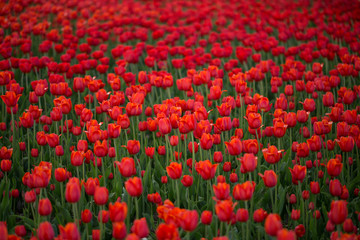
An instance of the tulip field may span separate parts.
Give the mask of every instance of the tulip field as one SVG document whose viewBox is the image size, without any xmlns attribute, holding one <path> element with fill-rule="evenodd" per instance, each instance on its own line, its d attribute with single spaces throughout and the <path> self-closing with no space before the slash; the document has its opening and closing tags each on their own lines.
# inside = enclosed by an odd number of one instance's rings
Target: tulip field
<svg viewBox="0 0 360 240">
<path fill-rule="evenodd" d="M 170 0 L 158 1 L 122 0 L 7 0 L 0 3 L 0 240 L 28 239 L 51 240 L 157 239 L 162 240 L 193 239 L 226 240 L 360 239 L 360 76 L 360 2 L 355 0 L 281 0 L 277 1 L 227 0 Z"/>
</svg>

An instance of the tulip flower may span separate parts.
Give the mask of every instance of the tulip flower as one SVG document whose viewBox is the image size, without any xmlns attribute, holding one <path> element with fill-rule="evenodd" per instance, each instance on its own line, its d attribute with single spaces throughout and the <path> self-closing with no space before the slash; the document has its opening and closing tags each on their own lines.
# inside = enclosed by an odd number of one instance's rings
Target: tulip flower
<svg viewBox="0 0 360 240">
<path fill-rule="evenodd" d="M 270 188 L 276 186 L 277 182 L 277 177 L 276 173 L 272 170 L 266 170 L 264 173 L 264 175 L 260 173 L 259 172 L 259 176 L 263 179 L 264 183 L 265 186 Z"/>
<path fill-rule="evenodd" d="M 347 203 L 347 202 L 343 200 L 339 200 L 337 201 L 332 201 L 331 204 L 331 208 L 329 214 L 329 218 L 333 224 L 338 225 L 338 224 L 342 224 L 345 220 L 348 214 Z"/>
</svg>

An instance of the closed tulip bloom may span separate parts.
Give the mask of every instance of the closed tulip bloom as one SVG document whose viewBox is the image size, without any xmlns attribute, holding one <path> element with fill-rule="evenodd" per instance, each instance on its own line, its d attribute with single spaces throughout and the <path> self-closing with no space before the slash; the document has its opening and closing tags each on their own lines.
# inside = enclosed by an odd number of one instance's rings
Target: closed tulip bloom
<svg viewBox="0 0 360 240">
<path fill-rule="evenodd" d="M 216 198 L 220 200 L 224 200 L 229 198 L 230 194 L 230 185 L 226 183 L 218 183 L 217 185 L 213 185 L 213 190 Z"/>
<path fill-rule="evenodd" d="M 207 133 L 203 133 L 200 140 L 200 145 L 202 149 L 207 150 L 211 149 L 211 148 L 213 145 L 213 139 L 212 135 Z"/>
<path fill-rule="evenodd" d="M 310 189 L 312 194 L 319 194 L 320 192 L 320 186 L 318 182 L 316 182 L 312 181 L 311 183 L 310 181 Z"/>
<path fill-rule="evenodd" d="M 309 113 L 304 110 L 298 110 L 296 116 L 297 121 L 300 123 L 306 123 L 308 120 Z"/>
<path fill-rule="evenodd" d="M 250 128 L 255 129 L 259 128 L 261 126 L 262 120 L 261 115 L 258 113 L 257 113 L 252 112 L 248 114 L 247 118 L 248 124 Z"/>
<path fill-rule="evenodd" d="M 98 216 L 97 218 L 98 222 L 103 223 L 107 223 L 109 220 L 109 211 L 105 210 L 101 210 L 98 212 Z"/>
<path fill-rule="evenodd" d="M 342 170 L 343 165 L 339 159 L 335 158 L 336 159 L 330 159 L 326 165 L 328 174 L 332 177 L 336 177 L 339 176 Z"/>
<path fill-rule="evenodd" d="M 303 102 L 299 102 L 303 104 L 303 106 L 304 110 L 308 112 L 313 112 L 315 110 L 316 106 L 314 99 L 312 99 L 306 98 L 304 102 L 302 103 Z"/>
<path fill-rule="evenodd" d="M 266 233 L 271 236 L 276 236 L 279 230 L 280 231 L 282 229 L 282 225 L 280 216 L 277 214 L 269 214 L 266 219 L 265 221 L 265 225 L 264 225 Z"/>
<path fill-rule="evenodd" d="M 33 116 L 31 112 L 23 112 L 23 113 L 22 117 L 19 117 L 19 118 L 21 125 L 22 126 L 26 128 L 31 128 L 34 124 L 34 120 Z"/>
<path fill-rule="evenodd" d="M 211 211 L 206 210 L 202 212 L 201 216 L 201 220 L 202 224 L 209 225 L 211 224 L 212 220 L 212 215 L 213 215 Z"/>
<path fill-rule="evenodd" d="M 273 125 L 273 133 L 275 137 L 280 138 L 284 136 L 286 132 L 287 126 L 281 119 L 276 121 L 275 122 Z"/>
<path fill-rule="evenodd" d="M 27 233 L 26 234 L 26 229 L 24 225 L 18 225 L 16 226 L 15 227 L 15 234 L 20 237 L 25 237 Z M 1 232 L 0 234 L 1 236 Z"/>
<path fill-rule="evenodd" d="M 155 151 L 155 147 L 146 147 L 145 150 L 145 154 L 152 159 L 154 155 Z"/>
<path fill-rule="evenodd" d="M 172 128 L 169 118 L 161 118 L 158 123 L 159 127 L 159 130 L 162 135 L 165 135 L 170 133 L 172 129 Z"/>
<path fill-rule="evenodd" d="M 66 183 L 65 199 L 70 203 L 75 203 L 79 201 L 81 196 L 81 189 L 79 179 L 75 178 L 71 178 L 67 184 Z"/>
<path fill-rule="evenodd" d="M 348 137 L 340 137 L 340 140 L 337 140 L 337 142 L 342 152 L 351 152 L 353 150 L 355 143 L 354 139 L 352 139 L 354 138 L 350 136 Z"/>
<path fill-rule="evenodd" d="M 329 189 L 331 195 L 333 196 L 340 197 L 342 193 L 342 186 L 339 180 L 337 179 L 333 179 L 335 180 L 330 180 Z"/>
<path fill-rule="evenodd" d="M 175 135 L 174 135 L 170 137 L 170 142 L 171 146 L 177 146 L 179 142 L 179 137 Z"/>
<path fill-rule="evenodd" d="M 103 157 L 107 156 L 108 152 L 108 144 L 106 140 L 103 140 L 102 142 L 98 140 L 98 141 L 95 142 L 94 147 L 94 154 L 98 157 Z"/>
<path fill-rule="evenodd" d="M 11 170 L 12 162 L 12 161 L 5 159 L 3 160 L 1 160 L 0 167 L 3 172 L 9 172 Z"/>
<path fill-rule="evenodd" d="M 53 228 L 50 222 L 45 221 L 47 222 L 44 222 L 40 223 L 37 232 L 37 236 L 39 240 L 53 240 L 55 235 L 54 232 Z"/>
<path fill-rule="evenodd" d="M 196 122 L 195 118 L 193 114 L 189 115 L 184 115 L 181 119 L 180 117 L 179 124 L 179 130 L 181 134 L 186 134 L 194 130 L 195 128 Z"/>
<path fill-rule="evenodd" d="M 295 240 L 297 239 L 296 234 L 294 231 L 290 231 L 286 229 L 282 229 L 277 232 L 277 240 Z"/>
<path fill-rule="evenodd" d="M 155 233 L 158 240 L 169 240 L 167 239 L 176 240 L 180 238 L 180 236 L 178 230 L 176 226 L 172 224 L 169 224 L 161 223 L 157 228 Z"/>
<path fill-rule="evenodd" d="M 241 172 L 243 173 L 252 172 L 256 169 L 257 165 L 257 157 L 255 157 L 255 155 L 251 153 L 247 153 L 240 159 L 241 165 Z"/>
<path fill-rule="evenodd" d="M 94 195 L 94 200 L 95 204 L 100 205 L 105 205 L 107 203 L 109 195 L 109 192 L 107 188 L 105 187 L 96 187 Z"/>
<path fill-rule="evenodd" d="M 301 183 L 304 179 L 306 175 L 306 166 L 296 165 L 292 168 L 294 169 L 289 168 L 290 171 L 292 175 L 292 180 L 293 184 L 297 185 L 299 180 Z"/>
<path fill-rule="evenodd" d="M 124 222 L 114 222 L 112 226 L 112 237 L 117 240 L 120 240 L 125 238 L 127 233 L 126 226 Z"/>
<path fill-rule="evenodd" d="M 195 210 L 184 210 L 180 215 L 180 225 L 185 231 L 190 232 L 195 230 L 198 224 L 199 218 L 198 212 Z"/>
<path fill-rule="evenodd" d="M 232 196 L 233 194 L 234 199 L 238 200 L 247 201 L 251 199 L 255 190 L 256 183 L 248 181 L 242 184 L 238 184 L 234 186 Z"/>
<path fill-rule="evenodd" d="M 135 177 L 128 179 L 125 183 L 125 187 L 130 196 L 134 197 L 138 197 L 142 194 L 143 190 L 142 182 L 140 178 L 136 177 Z"/>
<path fill-rule="evenodd" d="M 265 211 L 261 208 L 256 210 L 255 210 L 253 214 L 253 216 L 254 222 L 260 223 L 258 222 L 263 222 L 264 220 L 267 216 L 267 212 Z"/>
<path fill-rule="evenodd" d="M 228 222 L 231 220 L 233 212 L 234 207 L 233 203 L 230 198 L 230 200 L 225 200 L 217 202 L 215 206 L 215 210 L 216 214 L 220 221 L 224 222 Z"/>
<path fill-rule="evenodd" d="M 204 180 L 208 180 L 214 178 L 217 166 L 219 165 L 217 164 L 213 164 L 208 160 L 204 160 L 206 161 L 201 161 L 197 162 L 195 166 L 195 171 L 196 169 L 197 173 L 201 175 L 201 176 Z"/>
<path fill-rule="evenodd" d="M 170 178 L 175 179 L 179 179 L 182 175 L 182 164 L 180 163 L 181 164 L 174 162 L 172 162 L 167 168 L 166 166 L 166 170 Z"/>
<path fill-rule="evenodd" d="M 343 200 L 340 200 L 336 201 L 332 201 L 331 206 L 331 208 L 329 214 L 329 218 L 333 224 L 337 225 L 343 223 L 347 217 L 348 213 L 347 204 L 347 202 Z"/>
<path fill-rule="evenodd" d="M 193 177 L 189 175 L 184 175 L 181 181 L 181 183 L 186 187 L 188 187 L 192 186 L 193 182 Z"/>
<path fill-rule="evenodd" d="M 240 222 L 247 222 L 249 218 L 249 213 L 247 209 L 241 208 L 237 210 L 236 215 L 236 220 Z"/>
<path fill-rule="evenodd" d="M 260 173 L 259 172 L 259 176 L 263 179 L 264 183 L 265 186 L 270 188 L 276 186 L 277 182 L 277 177 L 276 173 L 272 170 L 266 170 L 263 175 Z"/>
<path fill-rule="evenodd" d="M 324 106 L 328 107 L 332 107 L 334 104 L 334 97 L 332 92 L 326 92 L 323 96 L 322 101 Z"/>
<path fill-rule="evenodd" d="M 118 138 L 121 132 L 121 126 L 117 124 L 111 123 L 112 124 L 108 124 L 108 129 L 109 137 L 112 138 Z"/>
<path fill-rule="evenodd" d="M 36 201 L 36 194 L 34 190 L 29 190 L 31 191 L 27 191 L 25 194 L 24 198 L 26 203 L 31 203 Z"/>
<path fill-rule="evenodd" d="M 135 163 L 134 159 L 129 157 L 123 157 L 119 165 L 118 164 L 118 168 L 120 172 L 123 177 L 130 177 L 136 174 L 136 170 Z"/>
<path fill-rule="evenodd" d="M 129 153 L 129 154 L 133 155 L 137 154 L 140 150 L 140 142 L 136 140 L 128 140 L 127 145 L 126 147 Z"/>
<path fill-rule="evenodd" d="M 121 222 L 125 220 L 127 215 L 128 210 L 126 202 L 115 202 L 114 204 L 110 203 L 109 206 L 109 216 L 111 221 L 114 222 Z"/>
<path fill-rule="evenodd" d="M 72 151 L 71 154 L 70 158 L 71 162 L 72 165 L 78 167 L 76 166 L 81 166 L 83 164 L 84 154 L 83 152 L 79 151 Z"/>
<path fill-rule="evenodd" d="M 65 227 L 61 226 L 61 225 L 59 226 L 60 234 L 63 240 L 64 239 L 79 240 L 81 239 L 79 230 L 78 229 L 76 224 L 74 223 L 67 223 Z"/>
<path fill-rule="evenodd" d="M 131 231 L 136 234 L 139 238 L 146 238 L 149 234 L 149 229 L 145 218 L 140 218 L 142 219 L 136 219 L 134 222 L 132 228 L 131 226 Z"/>
<path fill-rule="evenodd" d="M 87 223 L 91 222 L 92 216 L 92 214 L 90 210 L 88 209 L 84 209 L 81 213 L 81 221 L 86 224 Z"/>
<path fill-rule="evenodd" d="M 47 198 L 39 200 L 38 211 L 38 213 L 42 216 L 47 216 L 51 214 L 52 210 L 52 205 L 49 199 Z"/>
<path fill-rule="evenodd" d="M 214 162 L 219 163 L 223 161 L 223 156 L 221 151 L 216 151 L 218 152 L 214 152 L 213 158 Z"/>
<path fill-rule="evenodd" d="M 242 144 L 240 139 L 238 138 L 234 138 L 229 142 L 225 142 L 225 144 L 227 148 L 229 154 L 233 156 L 235 156 L 240 155 L 240 154 L 242 151 Z"/>
<path fill-rule="evenodd" d="M 294 209 L 292 209 L 291 215 L 291 219 L 296 221 L 300 219 L 300 210 Z"/>
<path fill-rule="evenodd" d="M 290 112 L 286 114 L 284 118 L 284 123 L 290 128 L 291 128 L 295 127 L 297 123 L 296 114 L 294 112 Z"/>
<path fill-rule="evenodd" d="M 100 186 L 100 183 L 98 178 L 90 178 L 92 177 L 88 178 L 84 185 L 85 186 L 85 190 L 86 194 L 93 196 L 95 193 L 96 187 Z"/>
</svg>

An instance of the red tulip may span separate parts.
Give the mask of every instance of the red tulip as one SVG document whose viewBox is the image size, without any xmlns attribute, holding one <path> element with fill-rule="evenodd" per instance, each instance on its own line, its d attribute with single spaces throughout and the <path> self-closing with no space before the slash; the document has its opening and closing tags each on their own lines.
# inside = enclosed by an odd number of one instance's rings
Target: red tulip
<svg viewBox="0 0 360 240">
<path fill-rule="evenodd" d="M 311 183 L 310 181 L 310 189 L 312 194 L 319 194 L 320 192 L 320 186 L 318 182 L 316 182 L 312 181 Z"/>
<path fill-rule="evenodd" d="M 64 227 L 60 225 L 59 228 L 61 237 L 64 239 L 80 240 L 81 239 L 79 230 L 78 229 L 76 224 L 74 223 L 67 223 L 65 227 Z"/>
<path fill-rule="evenodd" d="M 331 204 L 331 208 L 329 214 L 329 218 L 333 224 L 337 224 L 335 225 L 341 224 L 344 222 L 348 214 L 347 206 L 347 202 L 343 200 L 339 200 L 337 201 L 332 201 Z"/>
<path fill-rule="evenodd" d="M 55 234 L 52 226 L 48 221 L 40 223 L 37 231 L 37 235 L 39 239 L 40 240 L 50 240 L 54 239 Z"/>
<path fill-rule="evenodd" d="M 132 177 L 134 178 L 129 178 L 125 183 L 125 187 L 130 196 L 134 197 L 138 197 L 142 194 L 143 190 L 142 182 L 141 179 L 137 177 Z"/>
<path fill-rule="evenodd" d="M 158 240 L 179 239 L 179 233 L 177 229 L 173 224 L 169 224 L 161 223 L 157 228 L 155 234 L 156 232 L 156 237 Z"/>
<path fill-rule="evenodd" d="M 280 159 L 282 154 L 280 153 L 283 151 L 278 151 L 277 147 L 272 145 L 267 148 L 262 149 L 263 154 L 264 158 L 268 163 L 273 164 L 277 163 Z"/>
<path fill-rule="evenodd" d="M 262 122 L 262 119 L 260 114 L 259 113 L 255 113 L 251 112 L 253 113 L 249 113 L 246 119 L 247 119 L 249 127 L 253 129 L 256 129 L 260 127 Z"/>
<path fill-rule="evenodd" d="M 9 172 L 11 169 L 12 165 L 12 161 L 5 159 L 3 160 L 1 160 L 0 167 L 1 165 L 1 170 L 4 172 Z"/>
<path fill-rule="evenodd" d="M 165 135 L 170 133 L 172 129 L 172 128 L 169 118 L 161 118 L 159 121 L 159 130 L 162 135 Z"/>
<path fill-rule="evenodd" d="M 190 232 L 195 230 L 198 224 L 199 219 L 198 212 L 195 210 L 186 210 L 180 213 L 180 225 L 185 231 Z"/>
<path fill-rule="evenodd" d="M 21 94 L 17 94 L 13 91 L 6 91 L 5 95 L 1 95 L 1 98 L 7 107 L 11 108 L 15 107 L 18 101 L 21 96 Z"/>
<path fill-rule="evenodd" d="M 240 159 L 241 165 L 241 172 L 243 173 L 252 172 L 256 169 L 257 165 L 257 157 L 253 156 L 255 155 L 251 153 L 247 153 Z"/>
<path fill-rule="evenodd" d="M 207 133 L 203 133 L 200 140 L 200 145 L 202 149 L 207 150 L 211 149 L 211 148 L 213 145 L 213 139 L 212 135 Z"/>
<path fill-rule="evenodd" d="M 139 238 L 146 238 L 149 234 L 149 229 L 145 218 L 140 218 L 142 219 L 136 219 L 134 222 L 132 228 L 131 226 L 131 231 L 136 234 Z"/>
<path fill-rule="evenodd" d="M 201 220 L 202 224 L 209 225 L 211 224 L 212 220 L 212 213 L 213 212 L 206 210 L 202 212 L 201 216 Z"/>
<path fill-rule="evenodd" d="M 217 166 L 219 165 L 217 164 L 213 164 L 208 160 L 204 160 L 206 161 L 200 161 L 196 163 L 195 168 L 196 172 L 201 175 L 201 176 L 204 180 L 208 180 L 214 178 Z"/>
<path fill-rule="evenodd" d="M 302 182 L 306 176 L 306 166 L 296 165 L 292 168 L 294 169 L 289 168 L 292 175 L 292 180 L 293 184 L 297 185 L 299 180 L 301 182 Z"/>
<path fill-rule="evenodd" d="M 253 214 L 253 215 L 254 222 L 258 222 L 257 223 L 264 221 L 264 220 L 267 216 L 267 212 L 265 211 L 261 208 L 256 210 L 255 210 Z"/>
<path fill-rule="evenodd" d="M 240 154 L 242 151 L 242 144 L 240 139 L 238 138 L 234 138 L 229 142 L 225 142 L 225 144 L 227 148 L 229 154 L 233 156 L 240 155 Z"/>
<path fill-rule="evenodd" d="M 134 159 L 129 157 L 123 157 L 119 165 L 118 164 L 118 168 L 122 176 L 126 177 L 130 177 L 136 174 L 136 170 L 135 163 Z"/>
<path fill-rule="evenodd" d="M 81 188 L 80 184 L 79 179 L 75 178 L 71 178 L 67 184 L 66 183 L 65 199 L 70 203 L 75 203 L 79 201 L 80 200 L 81 192 Z"/>
<path fill-rule="evenodd" d="M 110 220 L 113 222 L 121 222 L 125 220 L 126 218 L 128 209 L 127 206 L 126 202 L 115 202 L 114 204 L 110 203 L 109 206 L 109 210 Z"/>
<path fill-rule="evenodd" d="M 234 205 L 231 199 L 229 200 L 225 200 L 217 202 L 215 206 L 215 211 L 220 221 L 225 222 L 229 222 L 231 219 L 233 213 Z"/>
<path fill-rule="evenodd" d="M 176 163 L 177 162 L 172 162 L 167 168 L 166 166 L 166 170 L 168 174 L 171 179 L 179 179 L 182 175 L 182 164 Z"/>
<path fill-rule="evenodd" d="M 333 177 L 339 176 L 342 170 L 343 164 L 341 163 L 339 159 L 335 158 L 336 159 L 330 159 L 326 165 L 328 174 Z"/>
<path fill-rule="evenodd" d="M 86 224 L 86 223 L 90 223 L 92 218 L 92 214 L 90 210 L 88 209 L 84 209 L 81 213 L 81 221 Z"/>
<path fill-rule="evenodd" d="M 129 154 L 134 155 L 136 155 L 140 150 L 140 142 L 136 140 L 128 140 L 127 145 L 126 147 L 129 153 Z"/>
<path fill-rule="evenodd" d="M 277 240 L 295 240 L 297 239 L 296 234 L 294 231 L 290 231 L 286 229 L 282 229 L 277 232 Z"/>
<path fill-rule="evenodd" d="M 256 183 L 254 182 L 247 181 L 246 183 L 240 184 L 235 185 L 233 189 L 233 195 L 234 199 L 238 200 L 247 201 L 251 199 L 253 194 L 255 190 Z"/>
<path fill-rule="evenodd" d="M 276 173 L 272 170 L 266 170 L 263 175 L 259 173 L 259 176 L 262 177 L 265 186 L 270 188 L 276 186 L 277 182 L 277 177 Z"/>
<path fill-rule="evenodd" d="M 127 233 L 126 226 L 124 222 L 114 222 L 112 226 L 112 237 L 115 239 L 120 239 L 120 240 L 125 238 Z"/>
<path fill-rule="evenodd" d="M 265 230 L 268 235 L 272 236 L 276 236 L 279 230 L 280 231 L 282 229 L 282 225 L 280 216 L 277 214 L 269 214 L 266 219 L 265 222 Z"/>
<path fill-rule="evenodd" d="M 213 190 L 216 198 L 220 200 L 224 200 L 229 198 L 230 192 L 230 185 L 226 183 L 218 183 L 217 185 L 213 185 Z"/>
<path fill-rule="evenodd" d="M 39 200 L 38 211 L 38 213 L 42 216 L 47 216 L 51 214 L 52 210 L 52 206 L 50 200 L 47 198 Z"/>
<path fill-rule="evenodd" d="M 100 205 L 105 205 L 107 203 L 109 195 L 109 192 L 107 188 L 105 187 L 96 187 L 95 189 L 94 196 L 94 200 L 95 204 Z"/>
<path fill-rule="evenodd" d="M 247 222 L 249 218 L 249 213 L 247 209 L 241 208 L 237 210 L 236 215 L 236 220 L 240 222 Z"/>
</svg>

